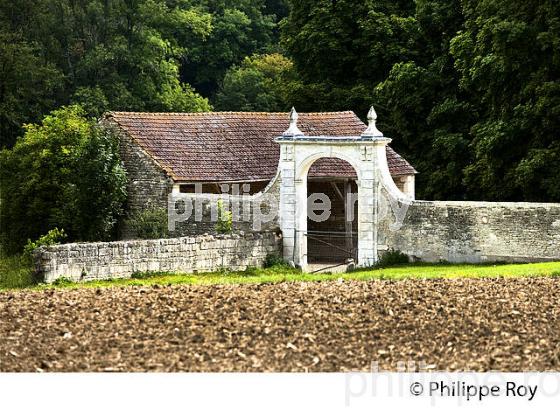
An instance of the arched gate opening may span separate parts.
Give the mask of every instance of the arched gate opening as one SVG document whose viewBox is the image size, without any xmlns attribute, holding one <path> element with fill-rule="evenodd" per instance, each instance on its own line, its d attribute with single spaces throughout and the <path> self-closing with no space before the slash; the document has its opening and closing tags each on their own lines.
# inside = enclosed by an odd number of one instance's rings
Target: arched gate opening
<svg viewBox="0 0 560 410">
<path fill-rule="evenodd" d="M 307 176 L 307 231 L 305 236 L 307 243 L 307 262 L 311 265 L 317 265 L 317 269 L 321 269 L 323 265 L 332 266 L 339 266 L 357 262 L 358 254 L 358 191 L 356 170 L 346 161 L 336 158 L 320 158 L 313 163 L 309 169 Z"/>
</svg>

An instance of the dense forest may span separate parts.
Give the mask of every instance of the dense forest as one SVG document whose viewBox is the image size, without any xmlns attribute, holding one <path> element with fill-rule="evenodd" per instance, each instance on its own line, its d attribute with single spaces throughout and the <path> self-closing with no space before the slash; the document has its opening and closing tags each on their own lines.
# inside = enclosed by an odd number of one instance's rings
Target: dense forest
<svg viewBox="0 0 560 410">
<path fill-rule="evenodd" d="M 64 106 L 78 105 L 87 118 L 97 118 L 107 110 L 180 111 L 233 110 L 287 111 L 293 104 L 299 111 L 352 110 L 363 116 L 371 103 L 378 109 L 380 127 L 393 141 L 392 145 L 418 169 L 418 198 L 440 199 L 560 201 L 560 2 L 553 0 L 247 0 L 0 0 L 0 147 L 11 148 L 25 132 L 24 124 L 39 123 L 50 113 Z"/>
</svg>

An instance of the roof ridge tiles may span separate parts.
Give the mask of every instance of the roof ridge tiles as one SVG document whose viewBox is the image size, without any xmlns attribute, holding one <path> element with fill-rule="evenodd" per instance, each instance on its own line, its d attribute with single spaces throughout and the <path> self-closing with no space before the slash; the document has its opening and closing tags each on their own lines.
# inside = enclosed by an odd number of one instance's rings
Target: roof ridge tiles
<svg viewBox="0 0 560 410">
<path fill-rule="evenodd" d="M 207 116 L 216 115 L 236 115 L 250 117 L 257 116 L 261 116 L 284 115 L 288 116 L 288 112 L 255 112 L 233 111 L 220 111 L 198 112 L 150 112 L 128 111 L 109 111 L 106 115 L 110 116 L 117 115 L 121 116 L 125 115 L 138 116 L 200 116 L 209 115 Z M 311 112 L 304 112 L 298 114 L 308 116 L 323 116 L 332 115 L 349 114 L 356 115 L 353 111 L 349 110 L 344 111 Z"/>
</svg>

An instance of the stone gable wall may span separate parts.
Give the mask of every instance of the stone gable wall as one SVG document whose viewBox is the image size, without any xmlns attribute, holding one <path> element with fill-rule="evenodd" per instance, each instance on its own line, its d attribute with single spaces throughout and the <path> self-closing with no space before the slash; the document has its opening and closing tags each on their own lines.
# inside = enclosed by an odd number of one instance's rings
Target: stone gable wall
<svg viewBox="0 0 560 410">
<path fill-rule="evenodd" d="M 281 235 L 273 231 L 225 235 L 207 235 L 167 239 L 65 244 L 38 248 L 34 255 L 35 264 L 38 275 L 49 284 L 60 278 L 66 278 L 73 281 L 85 281 L 124 278 L 130 278 L 134 272 L 178 272 L 187 273 L 210 272 L 226 269 L 240 271 L 253 266 L 262 266 L 268 255 L 281 255 Z"/>
<path fill-rule="evenodd" d="M 388 227 L 395 219 L 388 219 L 381 222 L 378 238 L 380 249 L 395 249 L 407 254 L 414 260 L 432 261 L 468 262 L 501 261 L 516 262 L 560 260 L 560 204 L 532 203 L 425 201 L 414 201 L 408 209 L 401 228 L 394 231 Z"/>
<path fill-rule="evenodd" d="M 173 182 L 157 164 L 136 144 L 125 133 L 120 132 L 120 152 L 121 158 L 125 165 L 129 181 L 127 189 L 128 193 L 128 199 L 127 210 L 132 213 L 155 207 L 166 207 L 168 194 L 170 193 L 173 186 Z"/>
<path fill-rule="evenodd" d="M 124 164 L 126 170 L 128 182 L 127 185 L 127 200 L 125 209 L 126 215 L 120 227 L 120 238 L 134 238 L 134 233 L 127 223 L 127 219 L 133 215 L 148 209 L 155 208 L 166 208 L 168 196 L 172 189 L 173 185 L 173 181 L 155 162 L 149 155 L 122 130 L 113 121 L 103 120 L 102 125 L 109 127 L 113 127 L 119 137 L 119 153 Z"/>
</svg>

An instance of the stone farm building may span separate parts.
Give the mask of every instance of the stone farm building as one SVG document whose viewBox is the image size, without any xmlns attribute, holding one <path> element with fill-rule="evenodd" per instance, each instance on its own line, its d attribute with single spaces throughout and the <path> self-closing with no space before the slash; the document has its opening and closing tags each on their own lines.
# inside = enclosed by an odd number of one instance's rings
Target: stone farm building
<svg viewBox="0 0 560 410">
<path fill-rule="evenodd" d="M 415 169 L 387 145 L 392 141 L 376 128 L 376 115 L 373 107 L 368 114 L 368 127 L 352 112 L 308 113 L 238 113 L 234 112 L 162 114 L 111 112 L 101 122 L 116 130 L 120 139 L 121 155 L 128 174 L 128 211 L 131 215 L 151 208 L 178 209 L 174 198 L 195 199 L 200 205 L 199 218 L 182 220 L 174 235 L 180 238 L 72 244 L 44 247 L 35 255 L 37 270 L 48 283 L 62 277 L 75 281 L 127 277 L 138 271 L 205 272 L 228 268 L 240 270 L 263 263 L 269 255 L 278 255 L 307 271 L 317 270 L 317 265 L 330 267 L 353 263 L 361 267 L 372 266 L 387 251 L 393 249 L 406 254 L 410 260 L 464 262 L 503 261 L 547 261 L 560 259 L 560 204 L 548 203 L 429 201 L 414 199 Z M 225 199 L 232 209 L 248 210 L 249 219 L 234 221 L 234 235 L 214 235 L 216 226 L 211 216 L 219 199 Z M 308 196 L 317 193 L 326 194 L 331 203 L 331 214 L 323 220 L 310 219 Z M 251 224 L 265 197 L 279 208 L 260 229 Z M 248 195 L 223 190 L 233 186 L 244 186 Z M 134 232 L 125 224 L 122 231 L 123 239 L 134 238 Z"/>
<path fill-rule="evenodd" d="M 112 112 L 106 115 L 105 119 L 116 124 L 121 129 L 122 154 L 130 179 L 129 193 L 130 211 L 144 209 L 151 204 L 165 204 L 169 193 L 174 187 L 182 192 L 194 192 L 194 183 L 200 183 L 204 193 L 221 193 L 220 184 L 226 183 L 249 184 L 251 194 L 264 190 L 277 175 L 281 147 L 274 141 L 288 128 L 289 116 L 285 113 L 244 112 L 168 113 Z M 367 127 L 353 111 L 339 112 L 299 113 L 298 126 L 306 136 L 359 136 Z M 318 185 L 331 185 L 330 191 L 334 189 L 333 184 L 344 191 L 344 183 L 355 183 L 356 173 L 349 163 L 336 158 L 322 158 L 314 164 L 309 173 L 309 180 Z M 389 168 L 395 184 L 407 195 L 414 197 L 414 182 L 416 171 L 409 163 L 387 145 L 386 150 Z"/>
<path fill-rule="evenodd" d="M 222 184 L 235 184 L 254 194 L 265 191 L 278 193 L 279 185 L 278 180 L 280 153 L 280 146 L 275 140 L 285 132 L 289 124 L 289 114 L 283 113 L 246 112 L 166 113 L 112 112 L 105 115 L 105 120 L 116 125 L 121 132 L 121 152 L 129 175 L 128 200 L 129 213 L 136 213 L 150 207 L 166 207 L 169 192 L 193 193 L 197 183 L 205 194 L 222 194 Z M 307 194 L 324 193 L 331 199 L 332 211 L 328 220 L 320 223 L 309 222 L 308 231 L 323 235 L 310 244 L 323 259 L 345 259 L 336 250 L 342 247 L 355 248 L 357 237 L 358 221 L 347 223 L 344 199 L 348 194 L 357 192 L 355 169 L 346 161 L 336 158 L 319 158 L 311 167 L 308 174 Z M 359 136 L 368 128 L 352 110 L 341 112 L 299 113 L 297 126 L 305 136 L 334 136 L 342 138 Z M 414 198 L 415 169 L 390 147 L 386 146 L 387 161 L 392 178 L 397 187 L 410 198 Z M 212 232 L 215 224 L 209 221 L 200 223 L 193 221 L 183 226 L 182 232 L 190 235 Z M 129 238 L 135 234 L 125 227 L 124 235 Z M 324 240 L 336 243 L 334 248 L 326 244 Z M 235 227 L 247 231 L 247 225 L 239 225 Z"/>
</svg>

